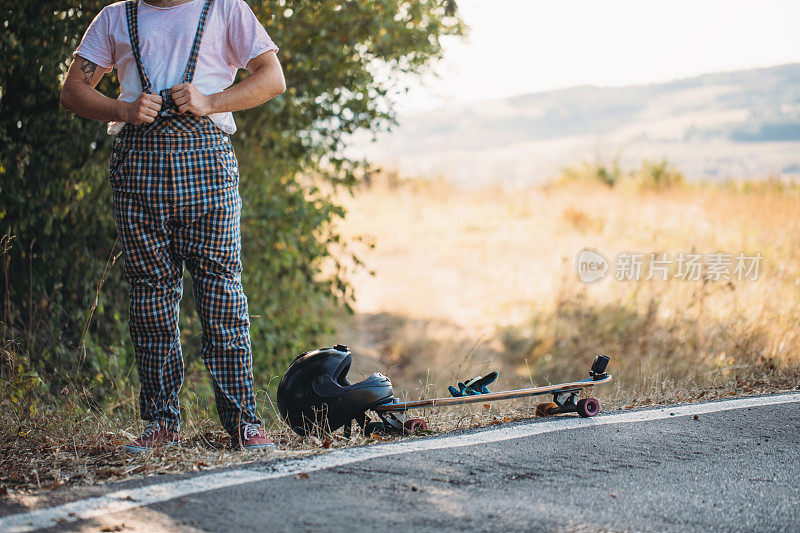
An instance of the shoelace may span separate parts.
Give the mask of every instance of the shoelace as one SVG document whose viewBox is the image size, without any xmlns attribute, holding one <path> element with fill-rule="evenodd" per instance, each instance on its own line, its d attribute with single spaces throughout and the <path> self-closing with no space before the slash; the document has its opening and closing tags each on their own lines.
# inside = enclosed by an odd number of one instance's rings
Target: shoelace
<svg viewBox="0 0 800 533">
<path fill-rule="evenodd" d="M 152 437 L 160 428 L 159 424 L 156 422 L 150 422 L 144 430 L 140 438 L 145 439 Z"/>
<path fill-rule="evenodd" d="M 245 423 L 242 426 L 242 434 L 244 441 L 251 437 L 256 437 L 261 435 L 261 430 L 259 424 Z"/>
</svg>

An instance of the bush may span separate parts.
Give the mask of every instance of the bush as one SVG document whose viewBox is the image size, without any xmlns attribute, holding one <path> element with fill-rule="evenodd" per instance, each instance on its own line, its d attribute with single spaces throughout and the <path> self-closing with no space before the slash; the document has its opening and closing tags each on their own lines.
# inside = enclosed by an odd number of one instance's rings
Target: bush
<svg viewBox="0 0 800 533">
<path fill-rule="evenodd" d="M 607 165 L 599 162 L 594 163 L 586 162 L 565 168 L 557 182 L 562 184 L 583 183 L 594 183 L 609 187 L 614 187 L 618 182 L 622 175 L 618 163 L 615 159 L 611 164 Z"/>
<path fill-rule="evenodd" d="M 622 185 L 631 185 L 642 190 L 651 189 L 663 190 L 684 185 L 686 181 L 682 173 L 670 165 L 667 161 L 662 159 L 656 161 L 644 160 L 638 170 L 627 172 L 621 170 L 619 163 L 616 159 L 609 164 L 598 162 L 584 162 L 578 165 L 566 167 L 555 183 L 563 185 L 572 184 L 598 184 L 610 188 L 618 187 Z"/>
<path fill-rule="evenodd" d="M 343 265 L 332 258 L 332 247 L 345 245 L 331 223 L 346 214 L 331 198 L 336 189 L 351 189 L 369 168 L 342 155 L 343 142 L 356 130 L 386 128 L 393 120 L 391 95 L 396 86 L 393 78 L 373 76 L 376 64 L 401 73 L 419 73 L 441 54 L 440 36 L 460 34 L 462 27 L 450 0 L 383 0 L 359 2 L 284 0 L 280 2 L 255 1 L 250 4 L 279 47 L 289 90 L 270 104 L 237 114 L 239 132 L 233 138 L 240 162 L 243 222 L 244 285 L 249 297 L 256 372 L 263 376 L 282 369 L 294 353 L 313 345 L 328 327 L 327 312 L 333 306 L 347 306 L 354 296 L 342 276 Z M 110 143 L 103 124 L 85 120 L 59 109 L 60 84 L 72 53 L 89 23 L 106 2 L 100 0 L 36 2 L 10 0 L 1 6 L 0 65 L 0 234 L 4 235 L 1 327 L 5 341 L 56 389 L 67 380 L 83 380 L 100 399 L 117 379 L 128 372 L 133 362 L 127 334 L 127 288 L 120 276 L 120 250 L 112 218 L 109 186 L 105 183 Z M 190 348 L 197 328 L 189 290 L 180 321 Z M 108 76 L 98 88 L 107 94 L 117 94 L 115 75 Z M 8 360 L 3 366 L 6 377 L 16 372 Z"/>
<path fill-rule="evenodd" d="M 681 186 L 685 184 L 685 178 L 680 172 L 667 163 L 664 159 L 657 161 L 644 160 L 638 171 L 633 176 L 633 180 L 638 187 L 644 189 L 666 189 Z"/>
</svg>

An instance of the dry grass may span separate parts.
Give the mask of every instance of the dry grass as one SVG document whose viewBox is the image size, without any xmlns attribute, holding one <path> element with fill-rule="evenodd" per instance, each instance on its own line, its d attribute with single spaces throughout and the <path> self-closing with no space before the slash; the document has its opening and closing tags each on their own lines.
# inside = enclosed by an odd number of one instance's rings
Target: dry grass
<svg viewBox="0 0 800 533">
<path fill-rule="evenodd" d="M 139 477 L 197 471 L 285 457 L 295 457 L 317 453 L 330 449 L 381 441 L 386 439 L 378 434 L 367 438 L 355 431 L 349 440 L 340 435 L 312 435 L 301 439 L 279 420 L 262 390 L 259 396 L 262 417 L 266 420 L 268 433 L 277 445 L 279 450 L 240 451 L 231 449 L 231 439 L 215 421 L 215 414 L 192 404 L 183 406 L 183 423 L 180 445 L 137 455 L 125 453 L 123 445 L 142 431 L 144 424 L 135 414 L 135 397 L 116 408 L 88 408 L 89 403 L 82 394 L 67 390 L 61 399 L 38 402 L 32 395 L 27 401 L 13 404 L 7 400 L 10 383 L 3 383 L 0 413 L 4 421 L 0 428 L 0 496 L 19 498 L 27 494 L 72 485 L 92 485 Z"/>
<path fill-rule="evenodd" d="M 611 355 L 615 385 L 596 391 L 607 404 L 625 406 L 797 388 L 800 375 L 800 207 L 798 189 L 770 182 L 759 185 L 642 187 L 633 181 L 615 189 L 591 180 L 550 187 L 506 191 L 502 189 L 460 190 L 441 184 L 378 182 L 349 201 L 349 213 L 342 229 L 347 235 L 369 230 L 377 246 L 362 253 L 368 271 L 355 276 L 357 314 L 343 324 L 339 338 L 350 341 L 362 356 L 359 367 L 365 374 L 376 367 L 389 373 L 394 383 L 410 397 L 440 396 L 453 381 L 497 369 L 501 371 L 500 389 L 582 377 L 596 353 Z M 613 259 L 620 252 L 667 253 L 673 258 L 680 252 L 712 253 L 720 251 L 764 255 L 758 281 L 614 280 Z M 598 249 L 613 261 L 609 278 L 586 286 L 575 275 L 575 258 L 583 247 Z"/>
<path fill-rule="evenodd" d="M 370 234 L 377 245 L 360 253 L 367 268 L 354 275 L 356 314 L 342 320 L 335 341 L 349 343 L 357 355 L 351 378 L 381 370 L 391 376 L 398 395 L 411 399 L 445 395 L 449 383 L 496 369 L 502 372 L 496 390 L 583 377 L 595 353 L 610 354 L 615 382 L 594 392 L 609 409 L 797 388 L 800 369 L 798 350 L 800 313 L 800 200 L 797 189 L 773 184 L 737 187 L 681 186 L 657 190 L 583 183 L 509 191 L 497 187 L 479 190 L 458 190 L 443 182 L 376 182 L 345 201 L 350 212 L 341 229 L 348 236 Z M 19 383 L 0 384 L 0 492 L 16 495 L 72 484 L 102 483 L 126 478 L 204 469 L 278 457 L 317 453 L 329 448 L 363 444 L 385 439 L 318 435 L 300 439 L 280 423 L 265 391 L 258 392 L 261 413 L 280 452 L 232 452 L 206 399 L 207 385 L 193 389 L 191 378 L 183 393 L 184 423 L 182 446 L 136 457 L 125 454 L 120 446 L 144 427 L 137 418 L 135 395 L 126 387 L 103 408 L 91 407 L 78 390 L 68 390 L 54 403 L 40 401 L 35 393 L 13 403 L 10 392 Z M 758 281 L 698 282 L 680 280 L 625 282 L 610 279 L 584 286 L 574 274 L 575 255 L 584 247 L 596 248 L 612 259 L 617 252 L 760 252 L 765 258 Z M 420 411 L 436 432 L 488 425 L 532 416 L 537 399 Z"/>
</svg>

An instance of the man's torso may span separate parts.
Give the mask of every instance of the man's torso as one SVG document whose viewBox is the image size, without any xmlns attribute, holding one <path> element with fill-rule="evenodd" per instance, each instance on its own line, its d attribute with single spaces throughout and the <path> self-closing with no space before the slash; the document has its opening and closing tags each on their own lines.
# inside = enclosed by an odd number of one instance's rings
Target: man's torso
<svg viewBox="0 0 800 533">
<path fill-rule="evenodd" d="M 237 69 L 245 66 L 251 48 L 261 50 L 277 49 L 261 26 L 254 27 L 254 18 L 246 5 L 240 4 L 241 0 L 215 0 L 208 13 L 201 41 L 193 83 L 204 95 L 222 91 L 233 83 Z M 170 8 L 158 8 L 140 1 L 138 5 L 138 32 L 141 60 L 152 85 L 151 93 L 180 84 L 187 65 L 205 0 L 192 0 Z M 106 7 L 91 26 L 76 53 L 105 67 L 113 66 L 117 68 L 120 82 L 120 101 L 134 101 L 141 92 L 141 85 L 129 35 L 125 2 L 117 2 Z M 236 129 L 232 113 L 221 113 L 209 116 L 225 133 L 233 133 Z M 108 133 L 117 134 L 124 124 L 111 122 Z M 242 29 L 242 13 L 243 8 L 253 20 L 245 19 L 243 23 L 250 25 Z"/>
</svg>

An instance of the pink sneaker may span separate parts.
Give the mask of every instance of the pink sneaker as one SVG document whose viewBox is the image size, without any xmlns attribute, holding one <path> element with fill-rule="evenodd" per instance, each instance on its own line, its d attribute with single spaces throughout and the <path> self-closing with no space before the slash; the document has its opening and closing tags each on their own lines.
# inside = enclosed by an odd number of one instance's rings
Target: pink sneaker
<svg viewBox="0 0 800 533">
<path fill-rule="evenodd" d="M 272 440 L 267 437 L 259 424 L 243 423 L 239 427 L 239 432 L 238 441 L 241 447 L 248 450 L 257 449 L 262 449 L 266 448 L 275 449 L 276 447 Z M 235 442 L 233 447 L 236 447 Z"/>
<path fill-rule="evenodd" d="M 138 453 L 147 452 L 162 446 L 170 446 L 178 443 L 179 439 L 177 432 L 161 427 L 157 421 L 151 421 L 147 426 L 139 438 L 132 441 L 125 445 L 125 450 L 131 453 Z"/>
</svg>

